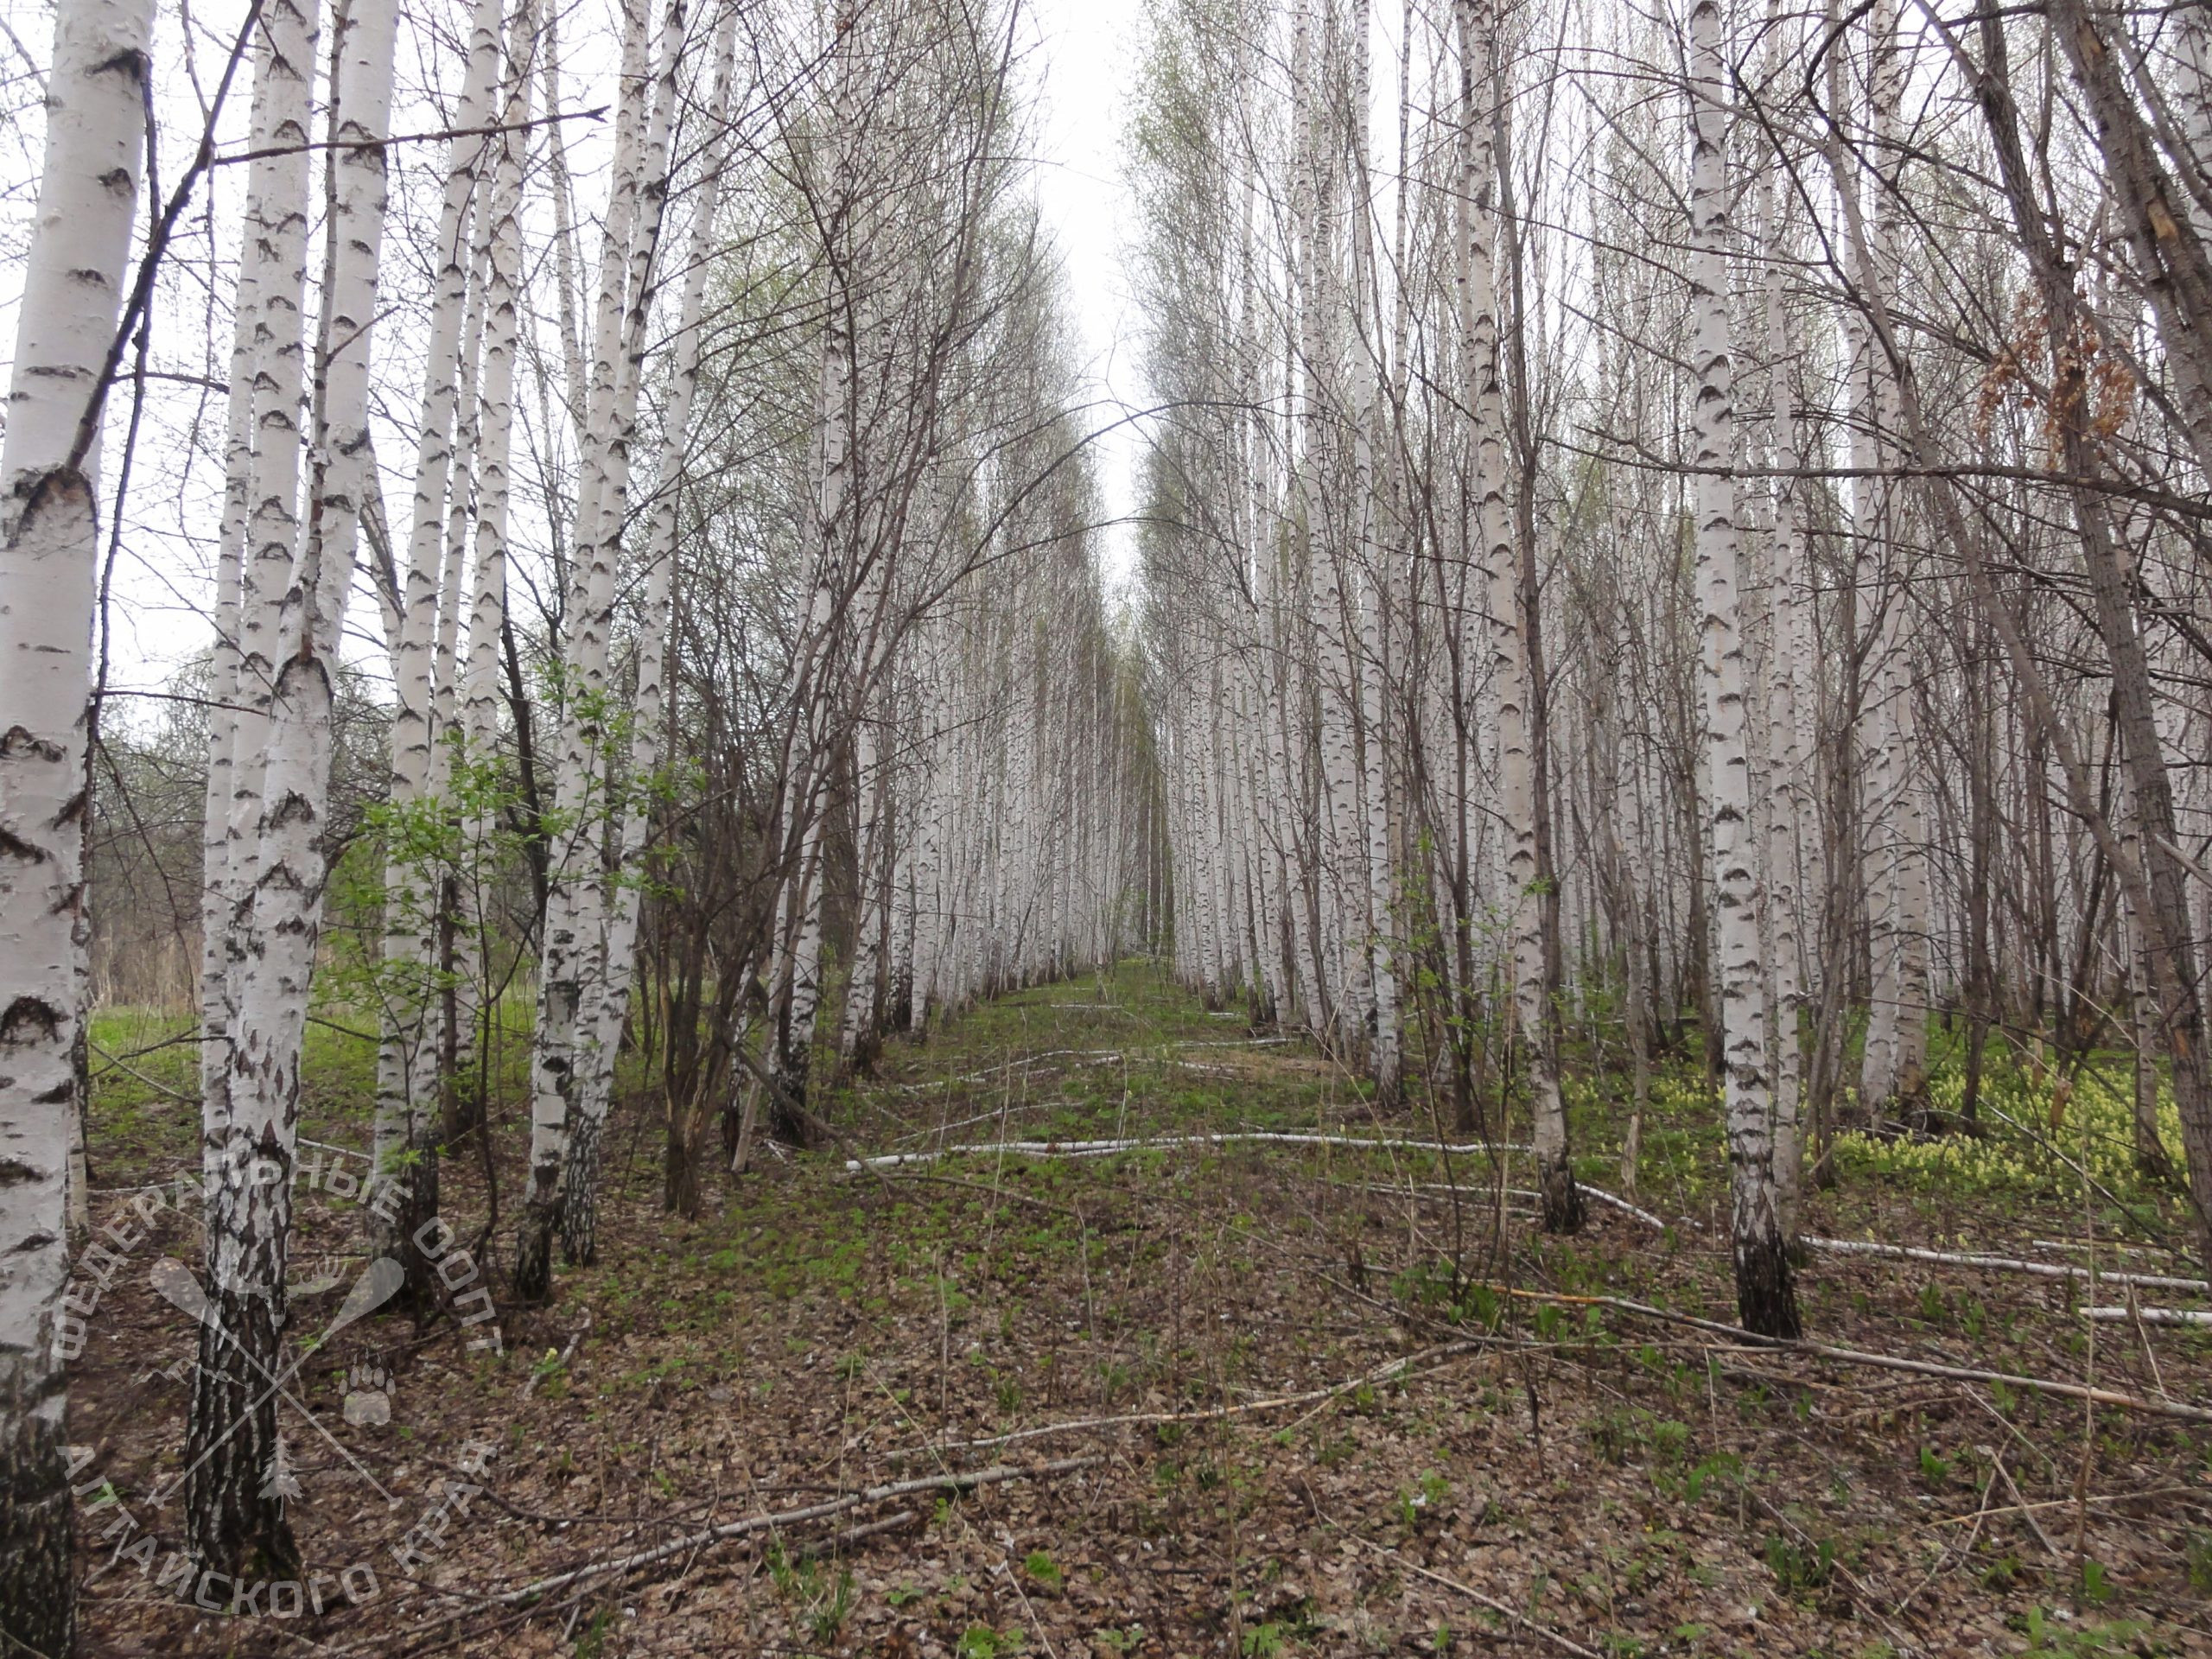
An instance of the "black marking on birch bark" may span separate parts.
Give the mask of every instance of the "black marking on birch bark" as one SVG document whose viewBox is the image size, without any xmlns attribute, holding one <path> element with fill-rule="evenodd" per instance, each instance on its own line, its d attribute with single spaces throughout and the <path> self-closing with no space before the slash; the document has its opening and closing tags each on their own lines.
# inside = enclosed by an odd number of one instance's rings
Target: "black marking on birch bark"
<svg viewBox="0 0 2212 1659">
<path fill-rule="evenodd" d="M 16 1046 L 54 1040 L 67 1020 L 64 1011 L 43 998 L 29 994 L 19 995 L 0 1016 L 0 1046 Z"/>
</svg>

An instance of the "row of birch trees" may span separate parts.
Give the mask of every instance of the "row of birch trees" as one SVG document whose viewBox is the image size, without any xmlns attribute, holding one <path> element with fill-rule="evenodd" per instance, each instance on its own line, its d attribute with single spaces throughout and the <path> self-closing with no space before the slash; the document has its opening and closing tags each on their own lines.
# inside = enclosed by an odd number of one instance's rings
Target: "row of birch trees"
<svg viewBox="0 0 2212 1659">
<path fill-rule="evenodd" d="M 91 650 L 124 531 L 174 590 L 204 584 L 213 637 L 165 733 L 202 756 L 194 836 L 166 854 L 140 836 L 196 950 L 206 1296 L 185 1457 L 188 1549 L 207 1569 L 295 1577 L 270 1376 L 283 1375 L 305 1037 L 318 1008 L 378 1027 L 372 1153 L 382 1197 L 361 1209 L 376 1283 L 434 1313 L 457 1198 L 493 1236 L 502 1159 L 520 1171 L 508 1264 L 518 1298 L 551 1294 L 555 1262 L 595 1258 L 607 1127 L 620 1088 L 666 1122 L 668 1205 L 696 1212 L 705 1168 L 768 1132 L 808 1142 L 824 1134 L 822 1068 L 868 1066 L 880 1041 L 977 995 L 1109 962 L 1166 902 L 1160 783 L 1133 653 L 1103 595 L 1070 322 L 1024 167 L 1029 24 L 1017 3 L 621 0 L 608 12 L 521 1 L 265 0 L 214 19 L 140 0 L 68 0 L 45 70 L 46 152 L 10 385 L 0 619 L 0 1632 L 37 1652 L 67 1650 L 74 1624 L 59 1307 L 80 1198 L 90 944 L 106 902 L 84 863 L 95 810 L 125 779 L 99 736 L 110 635 Z M 340 731 L 382 754 L 365 803 L 333 799 Z M 193 96 L 149 83 L 157 35 L 181 35 Z M 192 158 L 141 193 L 150 116 L 160 155 Z"/>
<path fill-rule="evenodd" d="M 1213 997 L 1308 1028 L 1391 1098 L 1414 1073 L 1462 1130 L 1531 1124 L 1543 1227 L 1580 1225 L 1561 1075 L 1570 1059 L 1621 1103 L 1632 1185 L 1643 1106 L 1664 1052 L 1699 1054 L 1725 1108 L 1742 1322 L 1770 1335 L 1799 1330 L 1790 1255 L 1802 1182 L 1841 1123 L 1921 1132 L 1974 1126 L 2000 1058 L 2069 1077 L 2101 1044 L 2135 1051 L 2136 1155 L 2184 1191 L 2212 1254 L 2212 1109 L 2202 978 L 2212 922 L 2206 354 L 2212 323 L 2212 32 L 2202 8 L 2063 0 L 2029 11 L 1694 0 L 1669 9 L 1431 0 L 1159 0 L 1135 124 L 1150 373 L 1166 410 L 1151 461 L 1145 573 L 1180 974 Z M 1936 1090 L 1931 1029 L 1957 1082 Z"/>
</svg>

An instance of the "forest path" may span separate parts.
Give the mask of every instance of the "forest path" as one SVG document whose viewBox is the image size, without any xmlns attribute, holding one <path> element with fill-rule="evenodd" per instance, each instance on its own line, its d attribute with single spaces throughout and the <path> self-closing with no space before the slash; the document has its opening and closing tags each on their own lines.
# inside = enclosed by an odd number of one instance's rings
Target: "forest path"
<svg viewBox="0 0 2212 1659">
<path fill-rule="evenodd" d="M 1548 1241 L 1510 1218 L 1510 1254 L 1492 1260 L 1490 1159 L 1322 1141 L 1427 1139 L 1420 1112 L 1378 1123 L 1351 1079 L 1313 1049 L 1209 1012 L 1147 963 L 974 1007 L 823 1102 L 855 1149 L 931 1160 L 855 1172 L 842 1152 L 767 1157 L 690 1224 L 660 1213 L 653 1113 L 633 1101 L 616 1124 L 601 1266 L 563 1270 L 546 1309 L 504 1309 L 505 1356 L 466 1355 L 453 1328 L 373 1320 L 345 1332 L 302 1376 L 305 1397 L 410 1512 L 451 1478 L 458 1446 L 493 1448 L 475 1497 L 430 1555 L 366 1606 L 307 1628 L 223 1624 L 230 1652 L 298 1653 L 297 1631 L 338 1652 L 514 1654 L 1268 1655 L 1400 1652 L 1826 1655 L 2020 1653 L 2030 1629 L 2104 1634 L 2050 1652 L 2212 1652 L 2190 1574 L 2212 1517 L 2204 1438 L 2167 1421 L 2105 1414 L 2077 1511 L 2080 1409 L 2072 1403 L 1774 1355 L 1574 1300 L 1600 1291 L 1726 1319 L 1727 1261 L 1698 1224 L 1665 1230 L 1602 1209 L 1582 1236 Z M 2079 1372 L 2063 1286 L 1853 1257 L 1808 1274 L 1808 1314 L 1829 1341 L 2058 1376 Z M 298 1519 L 311 1560 L 340 1561 L 389 1546 L 386 1507 L 353 1502 L 335 1453 L 302 1437 Z M 89 1408 L 118 1469 L 173 1463 L 179 1386 L 121 1378 Z M 168 1649 L 207 1619 L 120 1575 L 89 1605 L 105 1652 Z M 707 1528 L 842 1501 L 839 1495 L 994 1465 L 1029 1472 L 969 1493 L 894 1495 L 709 1546 Z M 2116 1387 L 2212 1397 L 2207 1345 L 2191 1332 L 2158 1332 L 2159 1382 L 2107 1351 L 2097 1375 Z M 1649 1135 L 1656 1171 L 1717 1166 L 1708 1109 L 1665 1091 Z M 1002 1145 L 1230 1135 L 1279 1137 L 1038 1158 Z M 388 1375 L 389 1425 L 339 1421 L 340 1398 L 368 1365 Z M 1713 1192 L 1655 1173 L 1645 1202 L 1671 1216 L 1706 1214 Z M 2076 1523 L 2099 1597 L 2069 1607 Z M 1942 1236 L 1891 1198 L 1885 1235 Z M 491 1599 L 579 1569 L 524 1607 Z M 658 1551 L 628 1573 L 597 1566 Z"/>
</svg>

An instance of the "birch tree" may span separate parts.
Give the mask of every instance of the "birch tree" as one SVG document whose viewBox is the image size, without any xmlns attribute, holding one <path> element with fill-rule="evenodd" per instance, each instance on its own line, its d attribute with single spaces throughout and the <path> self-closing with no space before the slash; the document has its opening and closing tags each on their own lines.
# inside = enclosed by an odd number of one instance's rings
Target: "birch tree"
<svg viewBox="0 0 2212 1659">
<path fill-rule="evenodd" d="M 258 770 L 255 886 L 232 920 L 236 1008 L 219 1183 L 207 1192 L 206 1258 L 212 1316 L 202 1322 L 187 1446 L 188 1524 L 196 1558 L 229 1571 L 254 1553 L 278 1569 L 297 1561 L 272 1464 L 277 1455 L 275 1394 L 263 1385 L 281 1367 L 302 1047 L 331 846 L 326 836 L 334 664 L 340 620 L 352 582 L 361 510 L 374 475 L 367 429 L 371 364 L 386 199 L 385 138 L 388 136 L 397 8 L 382 0 L 353 0 L 345 16 L 333 92 L 335 213 L 327 307 L 328 354 L 316 365 L 324 394 L 304 524 L 289 503 L 304 445 L 289 410 L 273 403 L 258 426 L 255 567 L 289 570 L 276 621 L 266 740 Z M 282 384 L 297 375 L 303 352 L 296 333 L 302 276 L 295 268 L 263 288 L 263 374 Z M 284 101 L 303 128 L 308 60 L 289 53 L 314 38 L 302 19 L 290 40 L 278 37 L 272 20 L 264 73 L 289 79 Z M 305 200 L 262 204 L 264 233 L 304 263 Z"/>
<path fill-rule="evenodd" d="M 111 0 L 61 10 L 47 85 L 45 155 L 10 372 L 5 442 L 0 452 L 0 705 L 9 711 L 0 756 L 0 1637 L 34 1652 L 64 1653 L 75 1639 L 73 1516 L 65 1433 L 61 1293 L 68 1270 L 67 1205 L 68 1147 L 80 1110 L 78 1055 L 86 1037 L 81 817 L 86 810 L 85 742 L 98 560 L 99 439 L 137 200 L 155 7 L 144 0 Z"/>
<path fill-rule="evenodd" d="M 1720 0 L 1696 0 L 1688 19 L 1691 147 L 1692 305 L 1696 317 L 1696 559 L 1702 603 L 1701 674 L 1712 796 L 1708 832 L 1718 919 L 1725 1040 L 1725 1097 L 1732 1193 L 1731 1221 L 1739 1318 L 1745 1327 L 1765 1335 L 1795 1338 L 1801 1330 L 1776 1178 L 1776 1126 L 1767 1035 L 1768 983 L 1760 944 L 1758 844 L 1751 825 L 1751 748 L 1735 481 L 1735 397 L 1727 278 L 1732 230 L 1726 160 L 1727 110 L 1723 99 L 1725 25 Z"/>
<path fill-rule="evenodd" d="M 528 1300 L 542 1299 L 550 1292 L 552 1242 L 560 1211 L 579 1064 L 579 1027 L 591 949 L 596 942 L 595 885 L 584 874 L 604 796 L 600 785 L 608 717 L 605 694 L 610 617 L 619 544 L 609 533 L 607 496 L 613 486 L 610 448 L 619 422 L 627 289 L 647 163 L 649 95 L 661 79 L 646 75 L 651 16 L 646 0 L 627 0 L 623 8 L 621 90 L 616 120 L 613 178 L 601 250 L 589 377 L 582 428 L 582 467 L 573 522 L 576 572 L 568 605 L 572 627 L 563 657 L 564 701 L 533 1046 L 531 1171 L 514 1268 L 515 1291 Z M 672 63 L 673 44 L 664 38 L 663 56 Z M 680 36 L 683 14 L 679 5 L 672 13 Z"/>
</svg>

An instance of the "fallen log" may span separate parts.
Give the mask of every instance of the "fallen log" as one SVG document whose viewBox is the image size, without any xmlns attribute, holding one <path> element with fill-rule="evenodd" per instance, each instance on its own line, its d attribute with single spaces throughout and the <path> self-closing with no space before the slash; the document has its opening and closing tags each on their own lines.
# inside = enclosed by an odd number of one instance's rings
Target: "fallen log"
<svg viewBox="0 0 2212 1659">
<path fill-rule="evenodd" d="M 1808 1248 L 1832 1253 L 1864 1255 L 2015 1273 L 2057 1280 L 2081 1280 L 2091 1277 L 2088 1268 L 2065 1263 L 2050 1263 L 1971 1253 L 1950 1252 L 1866 1241 L 1850 1241 L 1808 1236 L 1802 1241 Z M 2100 1271 L 2094 1275 L 2099 1282 L 2203 1294 L 2210 1287 L 2205 1280 L 2115 1271 Z"/>
</svg>

